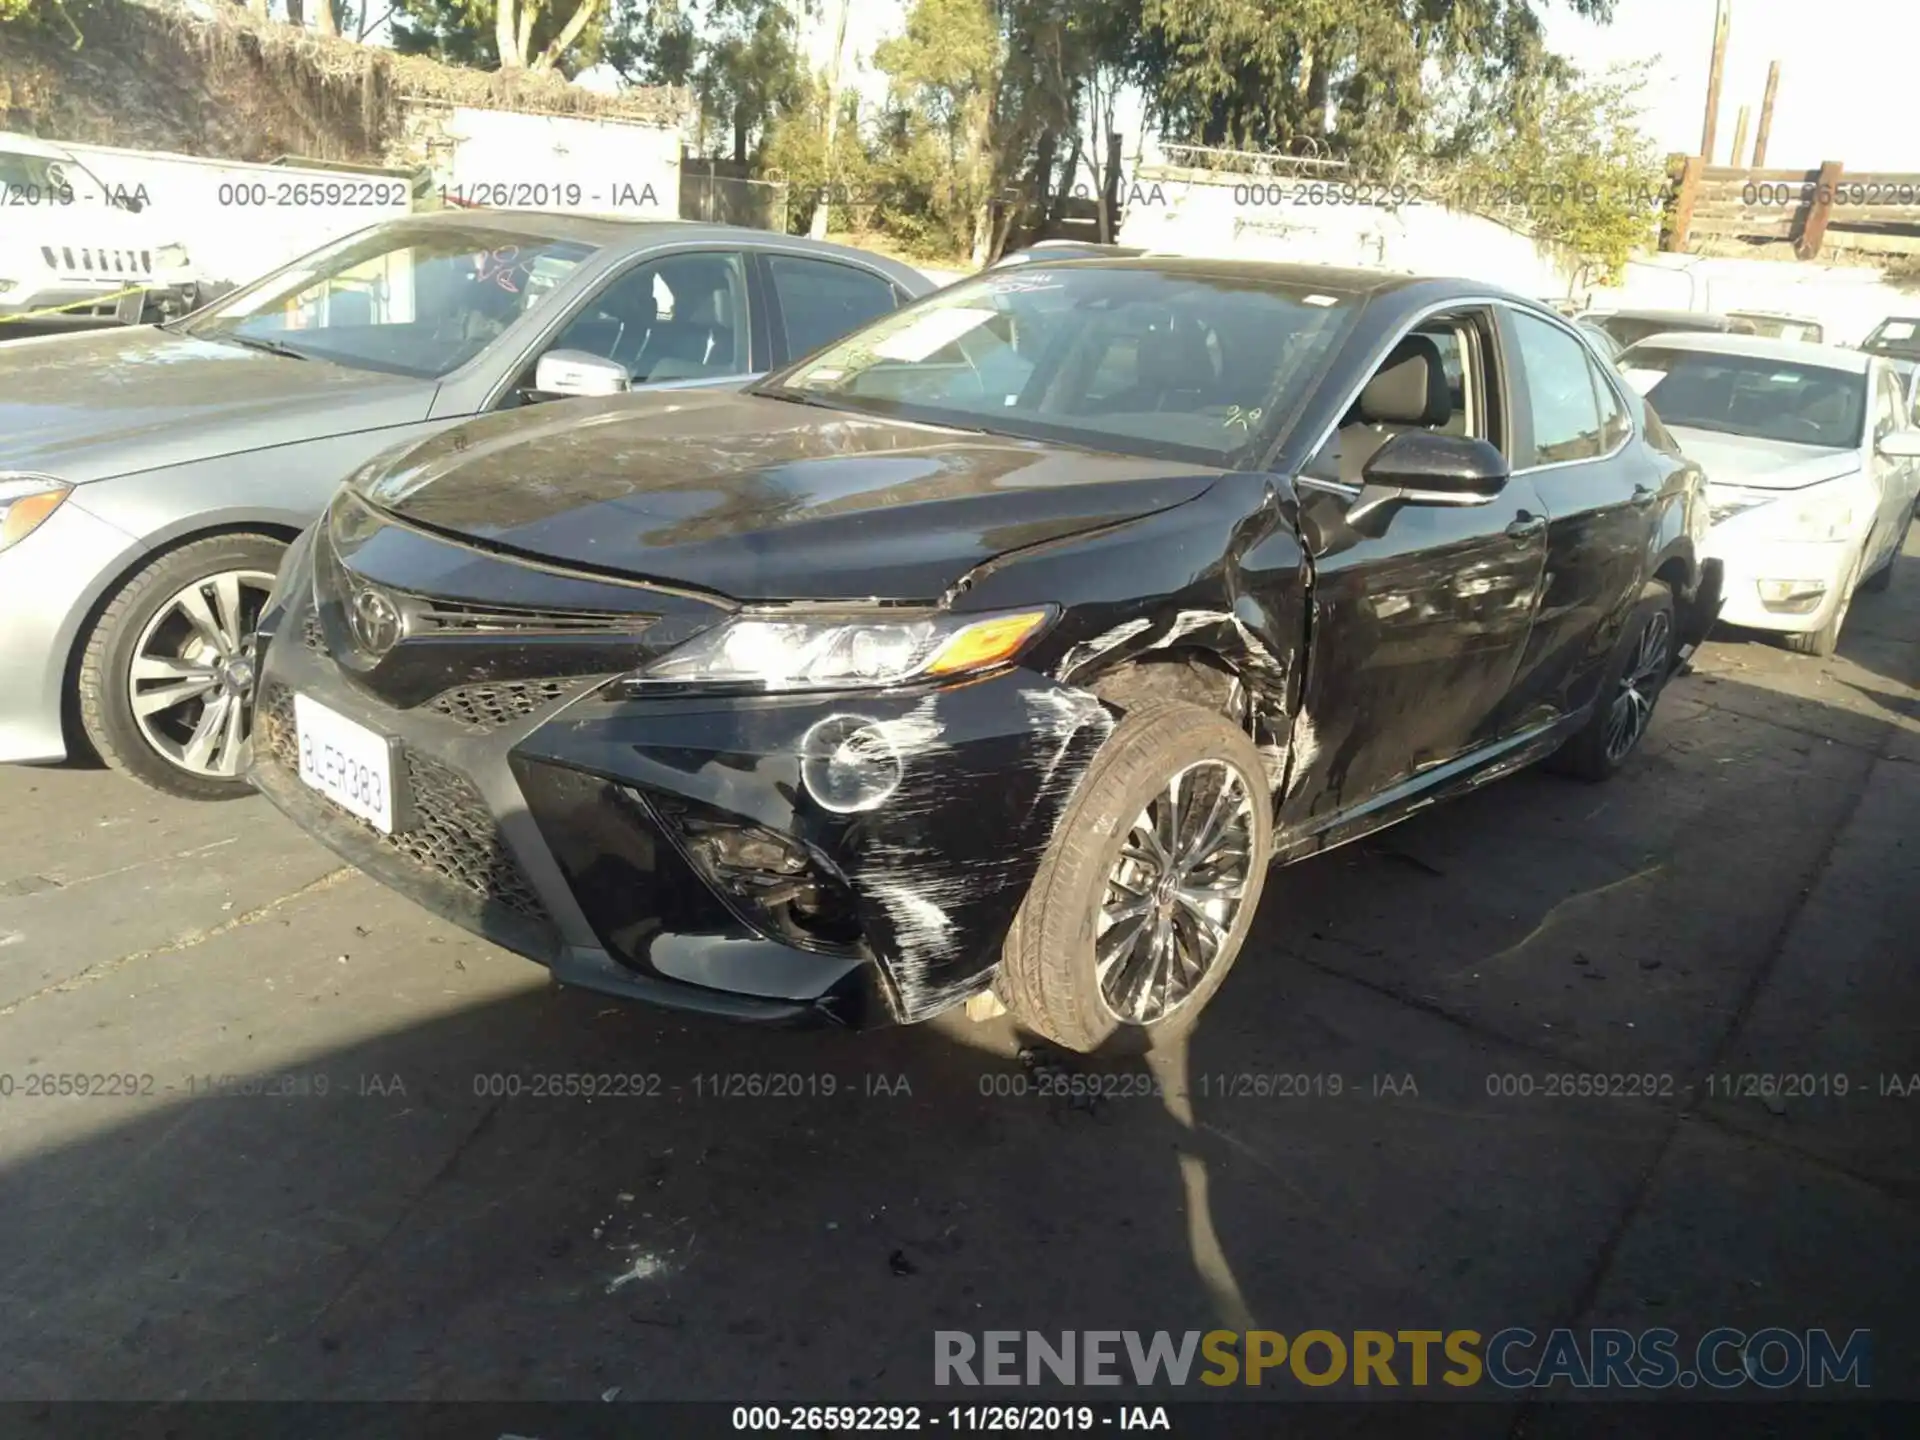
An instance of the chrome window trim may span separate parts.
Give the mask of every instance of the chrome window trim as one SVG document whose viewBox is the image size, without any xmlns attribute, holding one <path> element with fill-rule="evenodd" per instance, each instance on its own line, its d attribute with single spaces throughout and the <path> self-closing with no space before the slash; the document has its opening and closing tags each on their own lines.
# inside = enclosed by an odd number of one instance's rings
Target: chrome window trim
<svg viewBox="0 0 1920 1440">
<path fill-rule="evenodd" d="M 1568 336 L 1579 348 L 1583 357 L 1603 372 L 1611 368 L 1591 360 L 1591 347 L 1579 335 L 1575 327 L 1549 311 L 1523 306 L 1507 296 L 1465 293 L 1422 307 L 1376 351 L 1362 381 L 1352 389 L 1306 454 L 1309 460 L 1320 452 L 1339 427 L 1339 418 L 1348 412 L 1393 347 L 1424 322 L 1447 311 L 1477 307 L 1496 307 L 1542 320 Z M 1629 420 L 1629 429 L 1615 448 L 1599 455 L 1512 469 L 1510 478 L 1540 474 L 1578 465 L 1594 464 L 1619 457 L 1640 434 L 1640 426 L 1631 401 L 1626 395 L 1616 374 L 1606 376 Z M 1353 498 L 1360 494 L 1360 487 L 1301 474 L 1293 477 L 1294 484 Z"/>
</svg>

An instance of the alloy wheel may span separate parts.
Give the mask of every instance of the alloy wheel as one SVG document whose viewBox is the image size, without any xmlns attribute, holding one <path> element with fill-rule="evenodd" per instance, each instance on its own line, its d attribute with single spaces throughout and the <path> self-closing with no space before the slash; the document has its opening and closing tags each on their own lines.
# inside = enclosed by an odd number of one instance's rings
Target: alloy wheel
<svg viewBox="0 0 1920 1440">
<path fill-rule="evenodd" d="M 1165 1019 L 1189 1001 L 1224 954 L 1248 886 L 1254 830 L 1253 798 L 1237 769 L 1219 760 L 1206 760 L 1180 770 L 1152 797 L 1134 822 L 1107 880 L 1094 941 L 1097 982 L 1103 1005 L 1124 1024 L 1149 1025 Z"/>
<path fill-rule="evenodd" d="M 1643 629 L 1611 705 L 1606 734 L 1606 754 L 1609 762 L 1618 762 L 1638 744 L 1648 728 L 1657 696 L 1670 668 L 1671 646 L 1671 615 L 1664 609 L 1654 612 Z"/>
<path fill-rule="evenodd" d="M 155 752 L 187 772 L 216 780 L 237 777 L 247 738 L 246 697 L 253 681 L 252 637 L 273 585 L 273 574 L 255 570 L 235 570 L 204 577 L 180 589 L 159 608 L 138 637 L 130 670 L 128 692 L 132 716 L 143 738 Z"/>
</svg>

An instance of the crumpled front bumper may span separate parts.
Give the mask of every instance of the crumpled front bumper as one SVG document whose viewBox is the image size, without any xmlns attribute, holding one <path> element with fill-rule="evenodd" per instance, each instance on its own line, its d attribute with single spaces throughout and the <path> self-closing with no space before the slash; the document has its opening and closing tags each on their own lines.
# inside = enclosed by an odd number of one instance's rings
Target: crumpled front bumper
<svg viewBox="0 0 1920 1440">
<path fill-rule="evenodd" d="M 633 699 L 602 675 L 551 686 L 463 684 L 404 708 L 381 698 L 327 653 L 328 636 L 313 613 L 305 559 L 285 579 L 259 659 L 252 780 L 281 810 L 348 860 L 442 916 L 550 967 L 560 980 L 630 997 L 755 1020 L 919 1021 L 984 988 L 1069 794 L 1114 722 L 1094 697 L 1024 670 L 925 690 L 835 696 Z M 384 837 L 299 780 L 292 697 L 296 692 L 399 742 L 397 770 L 411 796 L 412 828 Z M 874 771 L 851 792 L 833 756 L 855 756 Z"/>
<path fill-rule="evenodd" d="M 1676 608 L 1676 669 L 1688 662 L 1723 614 L 1725 605 L 1725 567 L 1722 559 L 1708 558 L 1702 561 L 1700 575 L 1692 594 L 1678 597 Z"/>
</svg>

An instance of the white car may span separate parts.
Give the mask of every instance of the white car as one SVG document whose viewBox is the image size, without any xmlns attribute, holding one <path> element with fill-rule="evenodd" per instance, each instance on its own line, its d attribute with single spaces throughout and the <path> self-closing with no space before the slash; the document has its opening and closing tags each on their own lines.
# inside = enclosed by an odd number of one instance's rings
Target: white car
<svg viewBox="0 0 1920 1440">
<path fill-rule="evenodd" d="M 186 311 L 197 298 L 196 277 L 186 248 L 144 216 L 145 202 L 137 189 L 107 184 L 63 147 L 19 133 L 0 132 L 0 291 L 0 338 L 7 337 L 8 321 L 49 317 L 51 311 L 77 322 L 116 317 L 132 321 Z"/>
<path fill-rule="evenodd" d="M 1885 589 L 1913 519 L 1920 482 L 1920 430 L 1914 430 L 1906 385 L 1886 359 L 1832 346 L 1741 335 L 1670 333 L 1648 337 L 1624 351 L 1619 367 L 1707 477 L 1711 526 L 1703 554 L 1724 561 L 1724 622 L 1782 633 L 1789 648 L 1819 657 L 1833 654 L 1855 589 Z"/>
</svg>

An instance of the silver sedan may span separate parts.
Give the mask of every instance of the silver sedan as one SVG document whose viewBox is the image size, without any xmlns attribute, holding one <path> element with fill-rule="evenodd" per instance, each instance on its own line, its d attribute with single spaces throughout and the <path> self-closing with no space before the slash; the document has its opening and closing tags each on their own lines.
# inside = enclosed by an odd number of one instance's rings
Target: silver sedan
<svg viewBox="0 0 1920 1440">
<path fill-rule="evenodd" d="M 145 327 L 0 344 L 0 763 L 57 761 L 89 746 L 110 764 L 162 791 L 209 800 L 241 793 L 250 635 L 289 542 L 318 514 L 341 480 L 376 456 L 466 420 L 530 403 L 644 387 L 731 384 L 786 363 L 936 286 L 914 269 L 857 250 L 731 227 L 599 219 L 526 211 L 459 211 L 388 221 L 342 239 L 176 322 Z"/>
</svg>

